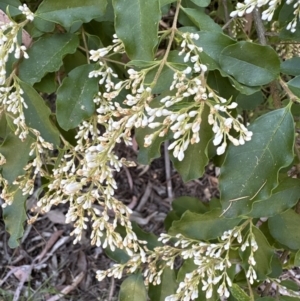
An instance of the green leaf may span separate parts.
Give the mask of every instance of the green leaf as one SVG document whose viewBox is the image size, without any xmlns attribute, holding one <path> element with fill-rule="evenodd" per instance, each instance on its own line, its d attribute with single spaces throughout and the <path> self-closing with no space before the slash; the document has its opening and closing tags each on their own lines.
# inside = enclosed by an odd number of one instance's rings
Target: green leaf
<svg viewBox="0 0 300 301">
<path fill-rule="evenodd" d="M 112 260 L 118 263 L 123 264 L 124 264 L 130 260 L 130 256 L 122 249 L 120 249 L 116 248 L 113 252 L 110 248 L 106 248 L 104 251 L 107 256 Z"/>
<path fill-rule="evenodd" d="M 249 214 L 249 216 L 259 218 L 263 216 L 268 217 L 273 216 L 293 207 L 297 202 L 299 198 L 300 192 L 300 180 L 292 178 L 287 178 L 277 186 L 272 193 L 270 197 L 262 201 L 254 202 L 252 210 Z"/>
<path fill-rule="evenodd" d="M 228 77 L 221 74 L 219 70 L 215 70 L 208 73 L 207 83 L 209 87 L 219 92 L 217 94 L 226 99 L 228 99 L 232 98 L 232 100 L 235 100 L 237 95 L 240 93 L 233 87 L 232 83 Z"/>
<path fill-rule="evenodd" d="M 53 22 L 48 21 L 40 18 L 39 17 L 35 17 L 33 23 L 34 27 L 38 30 L 44 33 L 53 32 L 55 29 L 55 23 Z"/>
<path fill-rule="evenodd" d="M 57 110 L 57 120 L 61 128 L 67 131 L 78 126 L 83 120 L 90 117 L 94 113 L 95 105 L 94 107 L 93 97 L 97 94 L 98 90 L 98 79 L 94 77 L 89 79 L 88 74 L 95 69 L 95 65 L 83 65 L 76 68 L 70 72 L 68 77 L 64 79 L 63 83 L 59 88 L 57 92 L 57 98 L 56 102 Z"/>
<path fill-rule="evenodd" d="M 191 0 L 191 1 L 200 7 L 206 7 L 212 2 L 209 0 Z"/>
<path fill-rule="evenodd" d="M 66 33 L 64 34 L 55 34 L 50 36 L 46 36 L 41 38 L 36 42 L 32 46 L 28 51 L 29 58 L 22 61 L 19 68 L 19 75 L 20 79 L 32 85 L 37 82 L 41 81 L 41 79 L 46 75 L 44 74 L 56 71 L 59 69 L 63 62 L 62 60 L 65 55 L 69 53 L 74 53 L 79 44 L 79 40 L 77 36 L 73 34 Z"/>
<path fill-rule="evenodd" d="M 209 143 L 213 136 L 213 133 L 211 127 L 208 123 L 208 118 L 209 110 L 208 106 L 205 106 L 202 116 L 202 120 L 199 134 L 200 136 L 200 142 L 195 144 L 190 144 L 185 153 L 184 160 L 180 161 L 172 156 L 171 157 L 173 163 L 176 169 L 179 173 L 185 182 L 201 177 L 205 173 L 205 168 L 209 161 L 207 150 Z"/>
<path fill-rule="evenodd" d="M 24 82 L 20 81 L 20 85 L 24 92 L 23 96 L 28 108 L 24 110 L 25 119 L 28 126 L 33 128 L 39 131 L 41 135 L 46 141 L 51 143 L 55 146 L 59 145 L 60 141 L 59 132 L 52 122 L 49 119 L 51 112 L 40 95 L 28 84 Z"/>
<path fill-rule="evenodd" d="M 0 3 L 0 10 L 6 12 L 8 6 L 9 13 L 11 16 L 15 16 L 21 14 L 21 11 L 17 8 L 21 5 L 22 5 L 20 1 L 18 0 L 1 0 Z"/>
<path fill-rule="evenodd" d="M 56 91 L 57 87 L 56 79 L 55 78 L 56 74 L 53 72 L 54 73 L 49 73 L 45 76 L 42 79 L 42 80 L 34 85 L 34 88 L 39 91 L 42 92 L 50 94 L 54 93 Z"/>
<path fill-rule="evenodd" d="M 129 1 L 125 0 L 113 0 L 113 3 L 115 15 L 115 25 L 117 36 L 121 39 L 125 46 L 126 52 L 130 59 L 135 60 L 154 60 L 154 50 L 158 43 L 158 25 L 161 17 L 159 0 L 146 1 L 142 0 L 133 0 Z"/>
<path fill-rule="evenodd" d="M 141 274 L 136 274 L 130 276 L 124 280 L 120 288 L 119 299 L 121 301 L 147 301 L 147 294 L 143 279 Z"/>
<path fill-rule="evenodd" d="M 25 208 L 25 203 L 28 195 L 22 195 L 22 190 L 18 189 L 14 196 L 14 200 L 12 204 L 3 209 L 3 217 L 5 224 L 6 231 L 9 232 L 10 236 L 8 243 L 10 248 L 15 248 L 19 246 L 18 240 L 23 236 L 24 230 L 23 225 L 27 218 Z M 17 151 L 20 152 L 20 150 Z M 16 187 L 13 188 L 16 189 Z"/>
<path fill-rule="evenodd" d="M 1 166 L 2 171 L 2 175 L 8 182 L 10 184 L 20 175 L 24 174 L 25 172 L 23 169 L 27 163 L 29 159 L 30 146 L 34 141 L 29 135 L 25 141 L 21 141 L 18 136 L 14 135 L 14 133 L 10 133 L 6 138 L 2 145 L 0 147 L 0 152 L 6 159 L 6 163 Z"/>
<path fill-rule="evenodd" d="M 254 253 L 254 258 L 256 262 L 256 264 L 254 268 L 257 274 L 258 281 L 259 280 L 264 280 L 271 271 L 271 263 L 274 252 L 273 248 L 270 246 L 265 236 L 264 235 L 257 227 L 253 226 L 252 231 L 255 237 L 256 243 L 257 241 L 258 248 Z M 246 270 L 250 267 L 248 262 L 251 250 L 250 249 L 252 248 L 248 247 L 243 253 L 240 249 L 240 255 L 243 260 L 244 267 Z"/>
<path fill-rule="evenodd" d="M 293 250 L 297 250 L 300 249 L 300 234 L 299 229 L 300 219 L 300 215 L 295 212 L 295 211 L 291 209 L 284 212 L 273 217 L 269 218 L 268 223 L 269 229 L 272 236 L 280 243 L 284 245 Z"/>
<path fill-rule="evenodd" d="M 202 201 L 197 198 L 193 197 L 186 196 L 182 196 L 175 199 L 172 203 L 172 207 L 176 214 L 181 217 L 186 211 L 189 211 L 195 213 L 200 213 L 202 214 L 208 211 L 209 207 L 205 205 Z"/>
<path fill-rule="evenodd" d="M 37 11 L 36 10 L 36 15 L 41 18 L 46 20 L 55 22 L 60 24 L 66 28 L 70 27 L 75 22 L 80 21 L 84 23 L 88 22 L 100 16 L 105 14 L 106 7 L 107 3 L 106 0 L 100 0 L 102 1 L 94 0 L 84 0 L 86 1 L 76 0 L 61 1 L 53 0 L 44 0 L 40 5 Z"/>
<path fill-rule="evenodd" d="M 219 209 L 215 209 L 204 214 L 199 214 L 188 211 L 184 213 L 179 221 L 174 221 L 170 229 L 169 230 L 169 234 L 174 235 L 180 233 L 185 236 L 194 239 L 204 240 L 208 240 L 216 238 L 222 235 L 224 231 L 231 229 L 238 224 L 242 220 L 238 218 L 234 219 L 226 219 L 220 216 L 222 211 Z"/>
<path fill-rule="evenodd" d="M 250 95 L 241 94 L 241 93 L 237 96 L 236 101 L 238 104 L 239 108 L 243 109 L 244 110 L 253 110 L 265 100 L 261 91 L 259 91 L 255 93 Z"/>
<path fill-rule="evenodd" d="M 146 147 L 144 147 L 144 137 L 153 133 L 156 130 L 154 130 L 147 127 L 145 128 L 140 128 L 136 129 L 135 134 L 136 140 L 139 146 L 138 161 L 140 164 L 147 165 L 154 159 L 160 157 L 160 147 L 162 143 L 168 139 L 168 137 L 159 137 L 155 138 L 150 146 Z"/>
<path fill-rule="evenodd" d="M 149 250 L 153 250 L 155 247 L 162 246 L 162 243 L 158 241 L 158 237 L 154 234 L 150 232 L 147 232 L 143 230 L 134 222 L 132 222 L 132 228 L 134 232 L 137 236 L 139 240 L 142 240 L 147 242 L 147 244 L 145 245 Z"/>
<path fill-rule="evenodd" d="M 230 288 L 230 291 L 234 298 L 238 301 L 251 301 L 251 297 L 247 295 L 243 289 L 238 285 L 235 283 L 234 282 Z"/>
<path fill-rule="evenodd" d="M 160 0 L 160 7 L 162 7 L 168 4 L 175 2 L 175 0 Z"/>
<path fill-rule="evenodd" d="M 287 84 L 290 90 L 298 97 L 300 97 L 300 75 L 298 76 L 297 76 L 288 82 Z"/>
<path fill-rule="evenodd" d="M 300 267 L 300 250 L 298 250 L 295 255 L 294 262 L 294 266 L 299 267 Z"/>
<path fill-rule="evenodd" d="M 229 146 L 226 158 L 221 169 L 221 175 L 219 181 L 223 210 L 226 211 L 225 216 L 230 217 L 234 217 L 247 214 L 251 209 L 253 200 L 262 200 L 270 197 L 271 192 L 278 184 L 278 173 L 282 168 L 290 165 L 293 160 L 294 134 L 294 124 L 291 112 L 291 107 L 290 103 L 287 107 L 267 113 L 256 120 L 249 128 L 253 132 L 253 136 L 251 140 L 240 146 Z"/>
<path fill-rule="evenodd" d="M 193 42 L 198 46 L 203 48 L 203 53 L 213 60 L 209 62 L 208 67 L 212 68 L 209 70 L 218 69 L 219 67 L 219 59 L 220 55 L 224 48 L 225 48 L 236 43 L 233 39 L 229 38 L 228 36 L 221 33 L 211 32 L 201 31 L 199 32 L 200 38 L 196 41 Z M 202 62 L 206 64 L 208 63 Z"/>
<path fill-rule="evenodd" d="M 168 268 L 165 268 L 161 276 L 161 284 L 157 285 L 152 285 L 154 284 L 150 283 L 149 288 L 149 296 L 151 301 L 165 301 L 166 297 L 176 293 L 177 286 L 176 279 L 175 271 L 167 267 Z"/>
<path fill-rule="evenodd" d="M 140 68 L 148 68 L 153 66 L 161 64 L 160 63 L 160 61 L 149 61 L 137 60 L 133 60 L 129 62 L 125 65 L 128 66 L 134 66 Z"/>
<path fill-rule="evenodd" d="M 220 64 L 223 70 L 229 74 L 235 77 L 236 80 L 243 84 L 250 86 L 258 86 L 267 84 L 278 77 L 280 70 L 280 61 L 276 52 L 270 47 L 242 41 L 230 46 L 226 47 L 222 52 L 219 59 Z"/>
<path fill-rule="evenodd" d="M 181 9 L 196 26 L 200 29 L 206 31 L 214 32 L 218 32 L 221 33 L 222 31 L 221 27 L 216 23 L 203 11 L 198 9 L 186 8 L 181 8 Z"/>
<path fill-rule="evenodd" d="M 166 231 L 170 230 L 169 229 L 172 225 L 173 221 L 178 220 L 180 219 L 180 215 L 179 217 L 174 210 L 171 210 L 167 215 L 164 221 L 164 226 Z"/>
<path fill-rule="evenodd" d="M 300 75 L 300 57 L 293 57 L 293 58 L 286 60 L 282 62 L 281 63 L 280 71 L 286 74 L 295 76 Z"/>
</svg>

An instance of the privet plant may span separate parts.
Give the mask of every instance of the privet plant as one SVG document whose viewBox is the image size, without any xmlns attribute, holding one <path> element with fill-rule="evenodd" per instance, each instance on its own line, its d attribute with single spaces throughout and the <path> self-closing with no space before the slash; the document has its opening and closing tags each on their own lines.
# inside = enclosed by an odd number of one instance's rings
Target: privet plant
<svg viewBox="0 0 300 301">
<path fill-rule="evenodd" d="M 24 207 L 26 199 L 33 194 L 38 198 L 37 208 L 33 208 L 29 222 L 34 222 L 38 212 L 43 213 L 60 204 L 68 203 L 66 222 L 74 224 L 74 243 L 79 242 L 85 229 L 90 228 L 91 245 L 101 246 L 117 262 L 110 269 L 96 272 L 99 282 L 106 277 L 124 278 L 120 291 L 120 301 L 235 300 L 240 301 L 299 300 L 300 296 L 297 277 L 288 280 L 287 273 L 294 275 L 293 267 L 300 266 L 300 179 L 300 156 L 297 136 L 300 114 L 300 49 L 299 2 L 292 0 L 247 0 L 240 2 L 225 0 L 129 0 L 61 0 L 30 1 L 8 0 L 0 1 L 1 15 L 0 46 L 0 134 L 1 194 L 3 213 L 11 247 L 16 247 L 23 232 L 23 223 L 27 218 Z M 166 232 L 157 237 L 153 234 L 144 232 L 130 221 L 131 210 L 113 195 L 117 185 L 114 176 L 124 166 L 135 166 L 134 162 L 119 157 L 115 151 L 116 144 L 131 145 L 134 136 L 139 146 L 139 163 L 147 164 L 160 155 L 160 144 L 167 142 L 173 164 L 185 182 L 201 177 L 209 161 L 220 167 L 219 185 L 220 197 L 205 203 L 187 196 L 172 201 L 172 210 L 165 220 Z"/>
</svg>

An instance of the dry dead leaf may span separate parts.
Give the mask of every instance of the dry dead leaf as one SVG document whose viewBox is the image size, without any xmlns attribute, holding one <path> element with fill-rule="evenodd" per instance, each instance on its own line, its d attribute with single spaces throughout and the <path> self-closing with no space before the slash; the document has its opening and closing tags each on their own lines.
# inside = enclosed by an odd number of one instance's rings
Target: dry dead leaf
<svg viewBox="0 0 300 301">
<path fill-rule="evenodd" d="M 48 219 L 52 222 L 56 224 L 65 224 L 65 220 L 66 218 L 64 214 L 59 210 L 52 210 L 50 211 L 46 214 L 46 215 Z"/>
</svg>

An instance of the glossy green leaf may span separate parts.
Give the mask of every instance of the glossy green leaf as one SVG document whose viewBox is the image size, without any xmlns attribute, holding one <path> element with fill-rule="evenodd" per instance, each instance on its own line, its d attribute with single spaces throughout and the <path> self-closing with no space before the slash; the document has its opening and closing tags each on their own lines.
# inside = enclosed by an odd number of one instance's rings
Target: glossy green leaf
<svg viewBox="0 0 300 301">
<path fill-rule="evenodd" d="M 150 283 L 149 288 L 149 296 L 151 301 L 165 301 L 166 297 L 176 293 L 176 290 L 178 286 L 176 279 L 175 271 L 167 267 L 167 268 L 164 269 L 164 271 L 161 276 L 161 284 L 157 285 L 154 285 Z"/>
<path fill-rule="evenodd" d="M 294 266 L 299 267 L 300 267 L 300 249 L 296 252 L 294 260 Z"/>
<path fill-rule="evenodd" d="M 134 66 L 140 68 L 148 68 L 153 66 L 161 64 L 160 63 L 160 61 L 149 61 L 137 60 L 133 60 L 129 62 L 128 61 L 127 66 Z"/>
<path fill-rule="evenodd" d="M 37 91 L 45 93 L 50 94 L 54 93 L 56 90 L 58 85 L 56 82 L 56 77 L 55 79 L 56 74 L 54 73 L 48 73 L 47 75 L 43 77 L 41 81 L 35 84 L 34 87 Z"/>
<path fill-rule="evenodd" d="M 70 27 L 75 22 L 81 21 L 81 22 L 85 23 L 104 14 L 106 9 L 107 2 L 104 0 L 99 1 L 97 0 L 84 0 L 86 1 L 76 0 L 61 1 L 53 0 L 44 0 L 40 5 L 37 11 L 36 10 L 36 15 L 42 19 L 54 22 L 60 24 L 66 28 Z"/>
<path fill-rule="evenodd" d="M 52 122 L 50 120 L 50 116 L 51 112 L 40 95 L 29 84 L 20 81 L 20 84 L 24 92 L 23 96 L 28 108 L 24 110 L 25 119 L 27 125 L 39 131 L 41 135 L 46 141 L 51 143 L 55 146 L 59 145 L 60 141 L 59 132 Z"/>
<path fill-rule="evenodd" d="M 200 200 L 198 198 L 186 196 L 182 196 L 175 199 L 172 203 L 172 207 L 178 216 L 182 216 L 186 211 L 189 211 L 195 213 L 204 213 L 208 211 L 209 207 L 206 205 Z"/>
<path fill-rule="evenodd" d="M 205 240 L 213 239 L 223 234 L 224 231 L 231 229 L 239 223 L 242 220 L 238 218 L 232 219 L 226 219 L 221 216 L 221 209 L 215 209 L 204 214 L 199 214 L 188 211 L 184 213 L 179 221 L 174 221 L 170 229 L 169 230 L 169 234 L 174 235 L 180 233 L 187 237 L 194 239 Z"/>
<path fill-rule="evenodd" d="M 172 224 L 175 220 L 179 220 L 180 219 L 180 215 L 179 217 L 174 210 L 171 210 L 167 215 L 165 219 L 164 220 L 164 227 L 167 232 L 169 229 L 172 225 Z"/>
<path fill-rule="evenodd" d="M 194 24 L 200 29 L 204 31 L 217 32 L 221 33 L 222 31 L 221 27 L 216 23 L 203 11 L 198 9 L 186 8 L 182 8 L 182 10 L 188 17 L 192 22 Z"/>
<path fill-rule="evenodd" d="M 220 64 L 223 70 L 234 77 L 238 81 L 243 84 L 250 86 L 258 86 L 267 84 L 278 77 L 280 70 L 280 61 L 276 52 L 270 47 L 242 41 L 230 46 L 226 47 L 222 52 L 219 59 Z"/>
<path fill-rule="evenodd" d="M 136 129 L 135 134 L 136 140 L 139 146 L 138 161 L 140 164 L 147 165 L 154 159 L 160 157 L 160 152 L 161 144 L 169 138 L 167 137 L 158 137 L 154 139 L 152 144 L 148 147 L 144 147 L 144 137 L 153 133 L 155 131 L 154 130 L 147 127 L 148 128 L 140 128 Z"/>
<path fill-rule="evenodd" d="M 263 233 L 256 227 L 252 226 L 252 233 L 254 234 L 256 242 L 258 246 L 258 249 L 253 253 L 256 264 L 254 268 L 257 274 L 258 281 L 259 280 L 264 280 L 271 271 L 271 264 L 272 258 L 274 255 L 274 251 L 272 247 L 271 247 Z M 243 261 L 243 263 L 245 270 L 247 270 L 249 266 L 248 260 L 249 260 L 250 253 L 251 251 L 249 247 L 243 252 L 240 249 L 240 255 Z"/>
<path fill-rule="evenodd" d="M 246 294 L 244 290 L 240 286 L 235 283 L 234 282 L 230 288 L 230 291 L 234 298 L 238 301 L 251 301 L 251 297 Z"/>
<path fill-rule="evenodd" d="M 48 21 L 40 18 L 39 17 L 35 17 L 33 23 L 34 27 L 40 31 L 44 33 L 53 32 L 55 29 L 55 23 L 53 22 Z"/>
<path fill-rule="evenodd" d="M 297 76 L 288 82 L 287 84 L 290 90 L 298 97 L 300 97 L 300 75 L 298 76 Z"/>
<path fill-rule="evenodd" d="M 269 229 L 272 236 L 280 243 L 286 246 L 291 249 L 296 250 L 300 249 L 300 234 L 299 229 L 300 219 L 300 215 L 295 212 L 295 211 L 291 209 L 284 212 L 273 217 L 269 218 L 268 223 Z"/>
<path fill-rule="evenodd" d="M 268 217 L 273 216 L 293 207 L 297 202 L 299 198 L 300 192 L 300 180 L 292 178 L 287 178 L 277 186 L 272 193 L 270 197 L 264 200 L 253 203 L 252 211 L 249 214 L 249 216 L 259 218 L 263 216 Z"/>
<path fill-rule="evenodd" d="M 300 57 L 293 57 L 293 58 L 286 60 L 282 62 L 281 63 L 280 71 L 286 74 L 295 76 L 300 75 Z"/>
<path fill-rule="evenodd" d="M 139 240 L 145 241 L 148 243 L 145 245 L 149 250 L 153 250 L 155 247 L 162 246 L 162 243 L 158 241 L 158 237 L 153 233 L 144 231 L 134 222 L 132 222 L 132 228 L 134 232 L 137 236 Z"/>
<path fill-rule="evenodd" d="M 6 11 L 8 7 L 9 13 L 12 16 L 14 16 L 22 13 L 20 11 L 18 8 L 21 4 L 22 3 L 18 0 L 1 0 L 0 3 L 0 10 L 6 12 Z"/>
<path fill-rule="evenodd" d="M 126 52 L 130 59 L 135 60 L 149 60 L 153 61 L 154 57 L 154 50 L 158 43 L 158 25 L 161 17 L 159 0 L 148 1 L 140 0 L 133 0 L 129 1 L 125 0 L 113 0 L 113 3 L 115 15 L 115 25 L 117 36 L 121 39 L 125 46 Z"/>
<path fill-rule="evenodd" d="M 230 80 L 227 76 L 222 75 L 219 70 L 214 70 L 216 71 L 211 71 L 208 73 L 207 82 L 210 88 L 215 89 L 213 90 L 218 91 L 218 95 L 226 99 L 230 99 L 231 97 L 235 102 L 236 97 L 239 93 L 233 86 Z"/>
<path fill-rule="evenodd" d="M 290 165 L 293 160 L 294 134 L 294 124 L 291 112 L 291 104 L 286 107 L 273 111 L 262 116 L 255 121 L 249 128 L 253 132 L 253 136 L 251 140 L 240 146 L 229 146 L 226 158 L 221 169 L 221 175 L 219 181 L 223 210 L 226 211 L 225 216 L 230 217 L 234 217 L 246 214 L 251 211 L 253 200 L 261 200 L 269 198 L 273 189 L 278 185 L 278 173 L 280 169 Z"/>
<path fill-rule="evenodd" d="M 95 69 L 95 65 L 83 65 L 76 68 L 70 72 L 68 77 L 64 79 L 63 83 L 59 88 L 57 92 L 57 98 L 56 102 L 57 110 L 57 120 L 61 128 L 67 131 L 68 130 L 74 128 L 80 124 L 83 120 L 89 117 L 93 114 L 95 108 L 93 98 L 98 92 L 98 79 L 94 77 L 89 79 L 88 74 Z"/>
<path fill-rule="evenodd" d="M 120 249 L 116 248 L 113 252 L 110 248 L 106 248 L 104 251 L 107 256 L 112 260 L 118 263 L 124 264 L 130 260 L 130 257 L 124 249 Z"/>
<path fill-rule="evenodd" d="M 22 61 L 19 68 L 19 75 L 20 79 L 32 85 L 37 82 L 38 82 L 44 77 L 46 73 L 57 71 L 61 66 L 63 62 L 63 58 L 66 54 L 70 53 L 74 53 L 79 44 L 79 40 L 77 36 L 73 34 L 65 33 L 67 34 L 55 34 L 50 36 L 46 36 L 41 38 L 36 42 L 32 46 L 28 51 L 29 58 Z"/>
<path fill-rule="evenodd" d="M 201 7 L 206 7 L 212 2 L 209 0 L 191 0 L 192 2 Z"/>
<path fill-rule="evenodd" d="M 277 254 L 274 254 L 271 261 L 271 273 L 269 274 L 268 275 L 269 278 L 277 279 L 282 275 L 283 269 L 282 264 Z M 270 243 L 270 240 L 266 237 L 267 238 L 269 243 Z M 260 229 L 261 231 L 261 226 Z"/>
<path fill-rule="evenodd" d="M 130 276 L 124 280 L 120 288 L 119 299 L 121 301 L 147 301 L 147 292 L 144 284 L 142 275 L 140 274 L 136 274 Z"/>
<path fill-rule="evenodd" d="M 25 141 L 21 141 L 18 136 L 14 135 L 14 133 L 10 133 L 0 147 L 0 153 L 4 156 L 6 160 L 5 164 L 1 166 L 2 175 L 10 184 L 20 175 L 24 174 L 25 172 L 23 169 L 29 160 L 30 146 L 34 141 L 29 135 Z"/>
<path fill-rule="evenodd" d="M 261 91 L 259 91 L 255 93 L 250 95 L 241 94 L 241 93 L 237 96 L 236 101 L 238 103 L 238 107 L 244 110 L 253 110 L 265 100 Z"/>
<path fill-rule="evenodd" d="M 213 60 L 212 63 L 210 60 L 210 68 L 215 69 L 219 68 L 219 59 L 220 55 L 224 48 L 225 48 L 236 43 L 233 39 L 229 38 L 228 36 L 221 33 L 212 32 L 206 31 L 201 31 L 199 32 L 200 38 L 196 41 L 193 42 L 198 46 L 203 48 L 203 53 Z"/>
<path fill-rule="evenodd" d="M 195 144 L 190 144 L 188 148 L 185 152 L 184 160 L 180 161 L 172 156 L 171 157 L 173 163 L 176 169 L 179 173 L 185 182 L 202 177 L 205 171 L 205 168 L 209 161 L 207 150 L 209 143 L 213 136 L 213 133 L 211 127 L 208 123 L 208 118 L 204 117 L 209 114 L 209 110 L 207 106 L 205 106 L 202 116 L 202 121 L 199 134 L 200 136 L 200 142 Z"/>
<path fill-rule="evenodd" d="M 168 4 L 175 2 L 174 0 L 160 0 L 160 6 L 162 7 Z"/>
<path fill-rule="evenodd" d="M 14 200 L 12 204 L 3 209 L 3 217 L 5 224 L 6 231 L 11 235 L 9 239 L 8 244 L 10 248 L 15 248 L 19 246 L 19 239 L 23 236 L 24 230 L 24 222 L 26 221 L 27 217 L 25 209 L 25 203 L 28 195 L 23 195 L 21 190 L 15 187 L 11 187 L 14 189 L 18 189 L 14 196 Z"/>
</svg>

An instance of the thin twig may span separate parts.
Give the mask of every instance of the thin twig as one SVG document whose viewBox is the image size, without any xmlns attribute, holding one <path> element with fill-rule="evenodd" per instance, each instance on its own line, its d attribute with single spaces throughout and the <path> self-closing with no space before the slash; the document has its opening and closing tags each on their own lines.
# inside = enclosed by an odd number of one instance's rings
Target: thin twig
<svg viewBox="0 0 300 301">
<path fill-rule="evenodd" d="M 82 37 L 84 45 L 86 56 L 88 64 L 90 64 L 89 54 L 88 50 L 88 46 L 86 41 L 85 32 L 83 28 L 82 29 Z"/>
<path fill-rule="evenodd" d="M 228 0 L 222 0 L 222 4 L 224 9 L 224 13 L 226 25 L 230 20 L 231 22 L 228 10 L 227 1 Z M 232 32 L 230 27 L 228 25 L 228 32 L 229 36 L 232 36 Z"/>
<path fill-rule="evenodd" d="M 138 205 L 136 209 L 135 210 L 135 211 L 140 212 L 144 206 L 145 204 L 148 200 L 152 191 L 152 186 L 151 182 L 147 182 L 149 183 L 147 184 L 146 189 L 141 199 L 140 200 Z"/>
<path fill-rule="evenodd" d="M 158 69 L 158 70 L 151 85 L 153 87 L 155 86 L 162 71 L 167 61 L 175 35 L 175 34 L 177 30 L 177 23 L 179 15 L 181 0 L 177 0 L 176 10 L 175 13 L 171 29 L 170 28 L 171 32 L 169 39 L 168 45 L 167 46 L 166 51 Z"/>
<path fill-rule="evenodd" d="M 232 23 L 235 18 L 231 18 L 230 20 L 223 25 L 222 30 L 224 30 Z"/>
<path fill-rule="evenodd" d="M 279 82 L 282 87 L 286 93 L 288 97 L 291 101 L 299 103 L 299 98 L 295 96 L 291 90 L 289 88 L 285 82 L 280 78 L 279 77 Z"/>
<path fill-rule="evenodd" d="M 169 142 L 167 141 L 165 141 L 164 148 L 165 167 L 166 180 L 167 190 L 168 197 L 170 201 L 173 199 L 172 181 L 171 180 L 171 171 L 170 162 L 168 146 L 169 146 Z"/>
<path fill-rule="evenodd" d="M 267 41 L 265 35 L 265 29 L 260 15 L 260 11 L 256 8 L 253 12 L 253 16 L 256 29 L 258 35 L 258 39 L 261 45 L 267 45 Z"/>
</svg>

